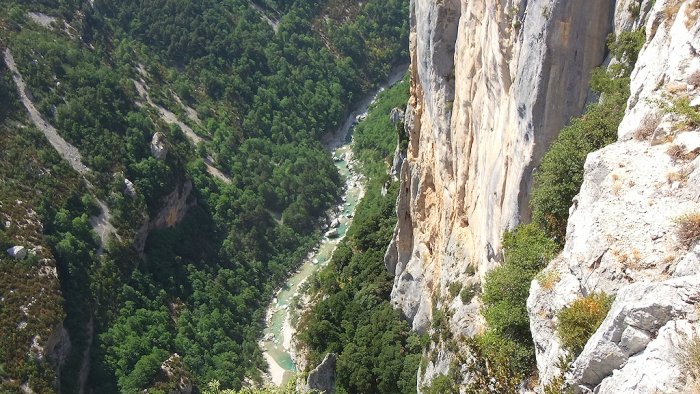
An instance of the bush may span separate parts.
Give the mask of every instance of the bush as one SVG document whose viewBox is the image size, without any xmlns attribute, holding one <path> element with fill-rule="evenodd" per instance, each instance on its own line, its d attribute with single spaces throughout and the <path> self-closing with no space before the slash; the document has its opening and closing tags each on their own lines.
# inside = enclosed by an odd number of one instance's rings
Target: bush
<svg viewBox="0 0 700 394">
<path fill-rule="evenodd" d="M 680 97 L 672 101 L 672 102 L 665 110 L 669 113 L 673 113 L 682 117 L 685 119 L 684 124 L 689 128 L 693 128 L 700 125 L 700 112 L 692 106 L 690 104 L 690 99 L 687 97 Z"/>
<path fill-rule="evenodd" d="M 470 302 L 476 294 L 477 289 L 477 285 L 473 283 L 467 285 L 463 287 L 460 293 L 460 298 L 463 304 L 466 304 Z"/>
<path fill-rule="evenodd" d="M 460 292 L 462 288 L 462 283 L 458 281 L 450 283 L 450 284 L 448 288 L 449 294 L 451 298 L 453 298 L 457 296 Z"/>
<path fill-rule="evenodd" d="M 578 299 L 569 306 L 561 310 L 557 316 L 559 320 L 558 335 L 562 343 L 563 348 L 575 355 L 580 354 L 590 337 L 594 334 L 607 315 L 613 302 L 613 298 L 602 292 L 592 294 Z"/>
<path fill-rule="evenodd" d="M 682 371 L 689 377 L 690 377 L 696 381 L 700 378 L 700 338 L 695 333 L 693 336 L 681 342 L 680 347 L 677 353 L 677 361 L 680 366 Z"/>
<path fill-rule="evenodd" d="M 526 301 L 529 294 L 530 283 L 537 273 L 544 268 L 557 251 L 557 245 L 550 239 L 534 224 L 520 226 L 513 231 L 504 234 L 503 247 L 505 260 L 503 265 L 489 272 L 486 276 L 483 295 L 483 314 L 487 322 L 488 330 L 484 337 L 490 344 L 485 349 L 495 348 L 485 352 L 489 359 L 497 363 L 502 360 L 513 373 L 522 373 L 534 360 L 534 353 L 532 349 L 532 340 L 529 328 L 529 320 L 526 308 Z M 501 353 L 505 355 L 513 350 L 515 363 L 507 357 L 492 357 Z"/>
<path fill-rule="evenodd" d="M 433 379 L 430 386 L 423 387 L 423 393 L 428 394 L 455 394 L 459 393 L 459 389 L 454 380 L 451 376 L 447 375 L 442 375 Z"/>
<path fill-rule="evenodd" d="M 494 366 L 508 372 L 509 375 L 524 378 L 532 372 L 534 357 L 534 347 L 530 344 L 525 343 L 501 336 L 494 332 L 490 331 L 476 338 L 477 343 L 483 354 Z"/>
<path fill-rule="evenodd" d="M 700 238 L 700 212 L 695 212 L 686 214 L 676 219 L 677 228 L 676 230 L 678 239 L 683 247 L 690 249 Z"/>
</svg>

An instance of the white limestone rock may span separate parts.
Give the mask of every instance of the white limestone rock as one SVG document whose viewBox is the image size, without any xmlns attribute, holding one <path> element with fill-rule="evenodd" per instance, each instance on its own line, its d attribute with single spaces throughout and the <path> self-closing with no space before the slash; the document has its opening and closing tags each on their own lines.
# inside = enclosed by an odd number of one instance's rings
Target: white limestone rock
<svg viewBox="0 0 700 394">
<path fill-rule="evenodd" d="M 9 256 L 16 260 L 20 260 L 24 259 L 27 255 L 27 251 L 25 247 L 23 246 L 14 246 L 6 250 Z"/>
<path fill-rule="evenodd" d="M 166 157 L 168 152 L 164 137 L 161 133 L 157 132 L 153 136 L 150 145 L 151 154 L 158 160 L 164 160 Z"/>
<path fill-rule="evenodd" d="M 137 192 L 135 186 L 130 180 L 125 178 L 124 181 L 124 186 L 123 193 L 132 198 L 136 198 Z"/>
<path fill-rule="evenodd" d="M 533 282 L 528 303 L 540 381 L 543 385 L 560 374 L 557 365 L 564 353 L 558 340 L 556 314 L 577 297 L 599 291 L 617 296 L 610 312 L 565 376 L 578 392 L 594 392 L 599 394 L 626 393 L 683 392 L 687 374 L 677 367 L 678 359 L 668 344 L 677 342 L 695 323 L 695 305 L 700 298 L 700 249 L 697 244 L 689 249 L 682 246 L 677 237 L 677 218 L 690 212 L 700 211 L 700 161 L 692 155 L 680 159 L 670 157 L 668 151 L 674 145 L 681 146 L 683 155 L 700 150 L 700 129 L 687 127 L 683 119 L 665 112 L 662 107 L 678 97 L 699 94 L 686 81 L 700 69 L 700 57 L 695 49 L 700 41 L 700 24 L 685 23 L 691 1 L 680 1 L 677 14 L 668 14 L 670 1 L 656 1 L 646 23 L 647 39 L 631 77 L 631 95 L 625 116 L 618 130 L 618 141 L 588 156 L 584 169 L 584 182 L 571 207 L 564 250 L 546 269 L 559 271 L 562 279 L 550 289 L 545 290 Z M 654 137 L 641 140 L 635 133 L 649 116 L 661 116 L 661 122 Z M 642 14 L 649 5 L 645 0 L 642 4 Z"/>
</svg>

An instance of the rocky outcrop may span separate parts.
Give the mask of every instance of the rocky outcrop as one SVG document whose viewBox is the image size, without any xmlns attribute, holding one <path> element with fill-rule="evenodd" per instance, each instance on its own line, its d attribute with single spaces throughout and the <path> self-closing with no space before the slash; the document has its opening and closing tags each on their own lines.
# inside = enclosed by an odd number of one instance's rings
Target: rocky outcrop
<svg viewBox="0 0 700 394">
<path fill-rule="evenodd" d="M 503 231 L 529 216 L 528 201 L 532 172 L 549 144 L 571 117 L 581 112 L 586 102 L 590 71 L 604 60 L 606 35 L 612 30 L 614 4 L 606 0 L 573 2 L 557 0 L 519 1 L 413 0 L 411 4 L 411 95 L 405 116 L 405 125 L 409 138 L 408 152 L 401 171 L 401 187 L 398 199 L 398 223 L 385 260 L 387 270 L 396 276 L 391 299 L 417 331 L 428 331 L 434 308 L 452 309 L 451 329 L 455 333 L 476 332 L 481 324 L 477 296 L 466 307 L 457 299 L 445 299 L 450 282 L 478 283 L 485 273 L 500 262 L 500 241 Z"/>
<path fill-rule="evenodd" d="M 150 149 L 151 153 L 156 159 L 160 160 L 164 160 L 167 155 L 167 146 L 165 143 L 164 136 L 160 132 L 156 132 L 153 136 L 150 145 Z"/>
<path fill-rule="evenodd" d="M 626 114 L 619 128 L 617 142 L 589 155 L 586 161 L 583 185 L 571 208 L 564 251 L 546 269 L 557 272 L 558 282 L 546 289 L 535 280 L 532 284 L 528 305 L 540 379 L 543 384 L 564 373 L 558 369 L 558 360 L 566 354 L 559 345 L 556 314 L 580 296 L 597 291 L 614 295 L 616 299 L 607 317 L 564 376 L 577 392 L 616 393 L 684 392 L 693 375 L 680 362 L 700 328 L 695 305 L 700 298 L 700 249 L 694 239 L 684 239 L 679 229 L 687 215 L 700 211 L 700 176 L 697 144 L 700 125 L 691 121 L 674 108 L 681 102 L 692 102 L 700 96 L 700 22 L 700 1 L 656 1 L 651 9 L 651 2 L 644 1 L 641 5 L 642 15 L 647 14 L 646 30 L 647 40 L 632 74 L 630 98 Z M 619 16 L 617 30 L 636 24 Z"/>
<path fill-rule="evenodd" d="M 174 353 L 160 365 L 161 372 L 166 381 L 170 383 L 171 387 L 174 386 L 170 392 L 174 394 L 191 394 L 193 386 L 189 374 L 186 370 L 185 365 L 181 357 L 176 353 Z"/>
<path fill-rule="evenodd" d="M 305 387 L 304 392 L 310 392 L 312 391 L 324 394 L 333 394 L 335 390 L 335 369 L 337 356 L 332 353 L 328 353 L 320 364 L 313 370 L 309 374 Z"/>
<path fill-rule="evenodd" d="M 675 324 L 674 320 L 697 319 L 695 304 L 700 298 L 700 276 L 695 275 L 681 278 L 676 278 L 659 283 L 640 283 L 627 286 L 618 292 L 616 301 L 601 327 L 588 342 L 582 353 L 573 364 L 570 379 L 578 385 L 578 391 L 586 391 L 598 386 L 603 379 L 628 362 L 629 358 L 643 351 L 653 341 L 658 340 L 659 332 L 662 327 Z M 673 385 L 673 381 L 679 381 L 680 374 L 669 374 L 662 379 L 654 377 L 654 388 L 667 392 Z M 656 372 L 645 367 L 638 370 L 630 370 L 637 376 L 655 376 Z M 605 384 L 619 392 L 619 388 L 609 383 Z M 629 380 L 629 378 L 622 379 L 618 376 L 616 381 Z M 661 337 L 661 342 L 667 342 L 668 338 Z M 676 353 L 683 349 L 676 346 Z M 665 361 L 674 361 L 675 356 Z M 635 390 L 622 392 L 640 392 Z"/>
<path fill-rule="evenodd" d="M 137 194 L 137 191 L 134 184 L 128 179 L 124 178 L 124 185 L 123 190 L 124 194 L 132 198 L 135 198 Z"/>
<path fill-rule="evenodd" d="M 0 285 L 0 307 L 3 311 L 3 319 L 0 319 L 0 330 L 3 334 L 3 354 L 6 372 L 2 379 L 21 379 L 16 382 L 28 393 L 41 386 L 54 384 L 52 376 L 57 376 L 70 350 L 71 343 L 63 323 L 65 316 L 56 260 L 46 242 L 43 224 L 33 205 L 26 200 L 0 200 L 0 221 L 4 235 L 7 240 L 18 246 L 11 248 L 15 258 L 31 256 L 31 260 L 21 264 L 10 263 L 5 255 L 0 256 L 0 264 L 4 264 L 3 279 Z M 27 376 L 16 371 L 28 371 L 22 367 L 30 362 L 37 375 L 30 381 Z"/>
<path fill-rule="evenodd" d="M 148 235 L 152 231 L 156 229 L 161 229 L 174 227 L 183 220 L 189 208 L 196 204 L 196 200 L 191 195 L 193 185 L 190 180 L 186 180 L 176 187 L 175 190 L 163 198 L 160 203 L 162 207 L 154 217 L 146 220 L 139 230 L 134 241 L 135 249 L 141 253 L 143 252 Z"/>
<path fill-rule="evenodd" d="M 19 260 L 20 260 L 24 259 L 27 255 L 27 251 L 25 247 L 23 246 L 14 246 L 12 247 L 7 249 L 7 254 L 14 259 Z"/>
</svg>

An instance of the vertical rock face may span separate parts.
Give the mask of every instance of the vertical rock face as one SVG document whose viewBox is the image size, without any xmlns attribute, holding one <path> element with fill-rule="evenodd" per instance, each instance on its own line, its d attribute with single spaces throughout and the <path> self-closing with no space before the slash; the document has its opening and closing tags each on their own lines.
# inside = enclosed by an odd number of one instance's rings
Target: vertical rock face
<svg viewBox="0 0 700 394">
<path fill-rule="evenodd" d="M 177 185 L 174 191 L 164 197 L 161 202 L 161 208 L 155 217 L 149 218 L 145 221 L 139 230 L 134 243 L 136 250 L 142 253 L 144 249 L 148 235 L 153 229 L 162 229 L 174 227 L 183 220 L 189 208 L 193 206 L 196 202 L 192 196 L 193 185 L 190 180 L 186 180 L 182 183 Z"/>
<path fill-rule="evenodd" d="M 411 4 L 411 51 L 412 75 L 411 96 L 404 123 L 410 140 L 406 159 L 401 171 L 401 186 L 398 204 L 398 223 L 385 259 L 387 269 L 396 276 L 391 299 L 419 332 L 429 328 L 433 308 L 453 304 L 452 330 L 456 333 L 474 333 L 480 328 L 477 300 L 464 307 L 459 299 L 446 301 L 448 284 L 455 281 L 477 283 L 500 259 L 500 241 L 503 231 L 529 216 L 528 203 L 532 172 L 551 141 L 572 116 L 581 113 L 586 101 L 590 71 L 604 60 L 606 36 L 612 31 L 615 3 L 608 0 L 573 1 L 553 0 L 519 1 L 413 0 Z"/>
<path fill-rule="evenodd" d="M 333 394 L 335 391 L 335 372 L 337 357 L 337 355 L 333 353 L 328 353 L 320 364 L 310 372 L 305 387 L 299 391 L 304 393 L 311 392 L 318 392 L 324 394 Z"/>
<path fill-rule="evenodd" d="M 680 231 L 683 225 L 700 226 L 700 186 L 700 123 L 691 121 L 673 109 L 680 102 L 696 103 L 693 110 L 697 115 L 700 96 L 700 1 L 657 0 L 641 2 L 641 13 L 646 15 L 646 41 L 631 77 L 631 93 L 626 114 L 618 130 L 618 141 L 588 156 L 585 166 L 584 183 L 570 211 L 565 249 L 546 269 L 558 272 L 559 282 L 546 290 L 536 280 L 532 284 L 528 306 L 541 383 L 546 383 L 561 374 L 556 361 L 565 354 L 558 341 L 556 314 L 580 296 L 594 292 L 603 292 L 616 296 L 611 311 L 564 376 L 577 392 L 614 393 L 690 392 L 697 366 L 683 364 L 698 345 L 700 325 L 696 303 L 700 298 L 700 246 Z M 618 14 L 615 29 L 625 29 L 638 23 Z"/>
</svg>

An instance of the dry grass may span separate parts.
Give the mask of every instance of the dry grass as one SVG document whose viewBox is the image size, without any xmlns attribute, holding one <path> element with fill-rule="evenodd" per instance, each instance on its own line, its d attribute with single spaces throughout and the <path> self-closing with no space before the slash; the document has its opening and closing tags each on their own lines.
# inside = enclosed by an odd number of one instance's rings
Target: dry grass
<svg viewBox="0 0 700 394">
<path fill-rule="evenodd" d="M 638 128 L 634 134 L 634 139 L 641 141 L 650 139 L 653 135 L 657 128 L 661 122 L 661 115 L 654 113 L 650 113 L 645 116 L 640 123 Z"/>
<path fill-rule="evenodd" d="M 691 382 L 692 392 L 695 393 L 699 393 L 700 386 L 698 380 L 700 380 L 700 337 L 694 334 L 691 338 L 688 338 L 680 343 L 676 353 L 677 362 L 681 368 L 681 370 Z"/>
<path fill-rule="evenodd" d="M 686 152 L 685 146 L 677 144 L 672 144 L 666 152 L 671 158 L 674 162 L 681 161 L 686 161 L 695 159 L 698 155 L 698 151 Z"/>
<path fill-rule="evenodd" d="M 697 22 L 700 17 L 700 0 L 695 0 L 687 3 L 685 11 L 686 20 L 685 21 L 685 25 L 687 29 L 691 29 Z"/>
<path fill-rule="evenodd" d="M 615 196 L 618 196 L 623 186 L 623 185 L 622 181 L 618 180 L 615 180 L 611 188 L 612 192 Z"/>
<path fill-rule="evenodd" d="M 690 85 L 692 85 L 696 87 L 700 86 L 700 70 L 697 70 L 688 77 L 687 82 Z"/>
<path fill-rule="evenodd" d="M 636 271 L 643 269 L 642 264 L 642 257 L 640 251 L 635 248 L 630 251 L 629 253 L 620 249 L 616 249 L 612 251 L 613 255 L 618 261 L 621 264 L 625 267 L 632 269 Z"/>
<path fill-rule="evenodd" d="M 535 279 L 536 279 L 541 287 L 546 290 L 552 290 L 556 284 L 560 281 L 561 277 L 558 271 L 552 270 L 544 270 L 537 275 Z"/>
<path fill-rule="evenodd" d="M 680 217 L 675 220 L 677 226 L 676 229 L 676 235 L 681 245 L 688 249 L 690 249 L 700 238 L 700 212 L 696 211 L 691 213 L 686 214 Z"/>
<path fill-rule="evenodd" d="M 673 172 L 669 172 L 666 177 L 668 184 L 672 184 L 677 182 L 681 185 L 685 185 L 687 183 L 690 173 L 690 168 L 685 167 L 680 170 Z"/>
<path fill-rule="evenodd" d="M 664 10 L 665 19 L 669 21 L 669 27 L 672 22 L 675 18 L 679 11 L 682 4 L 682 0 L 675 0 L 669 2 Z"/>
<path fill-rule="evenodd" d="M 667 93 L 672 95 L 680 93 L 684 93 L 688 90 L 688 86 L 686 83 L 682 82 L 672 82 L 666 85 L 666 89 Z"/>
</svg>

